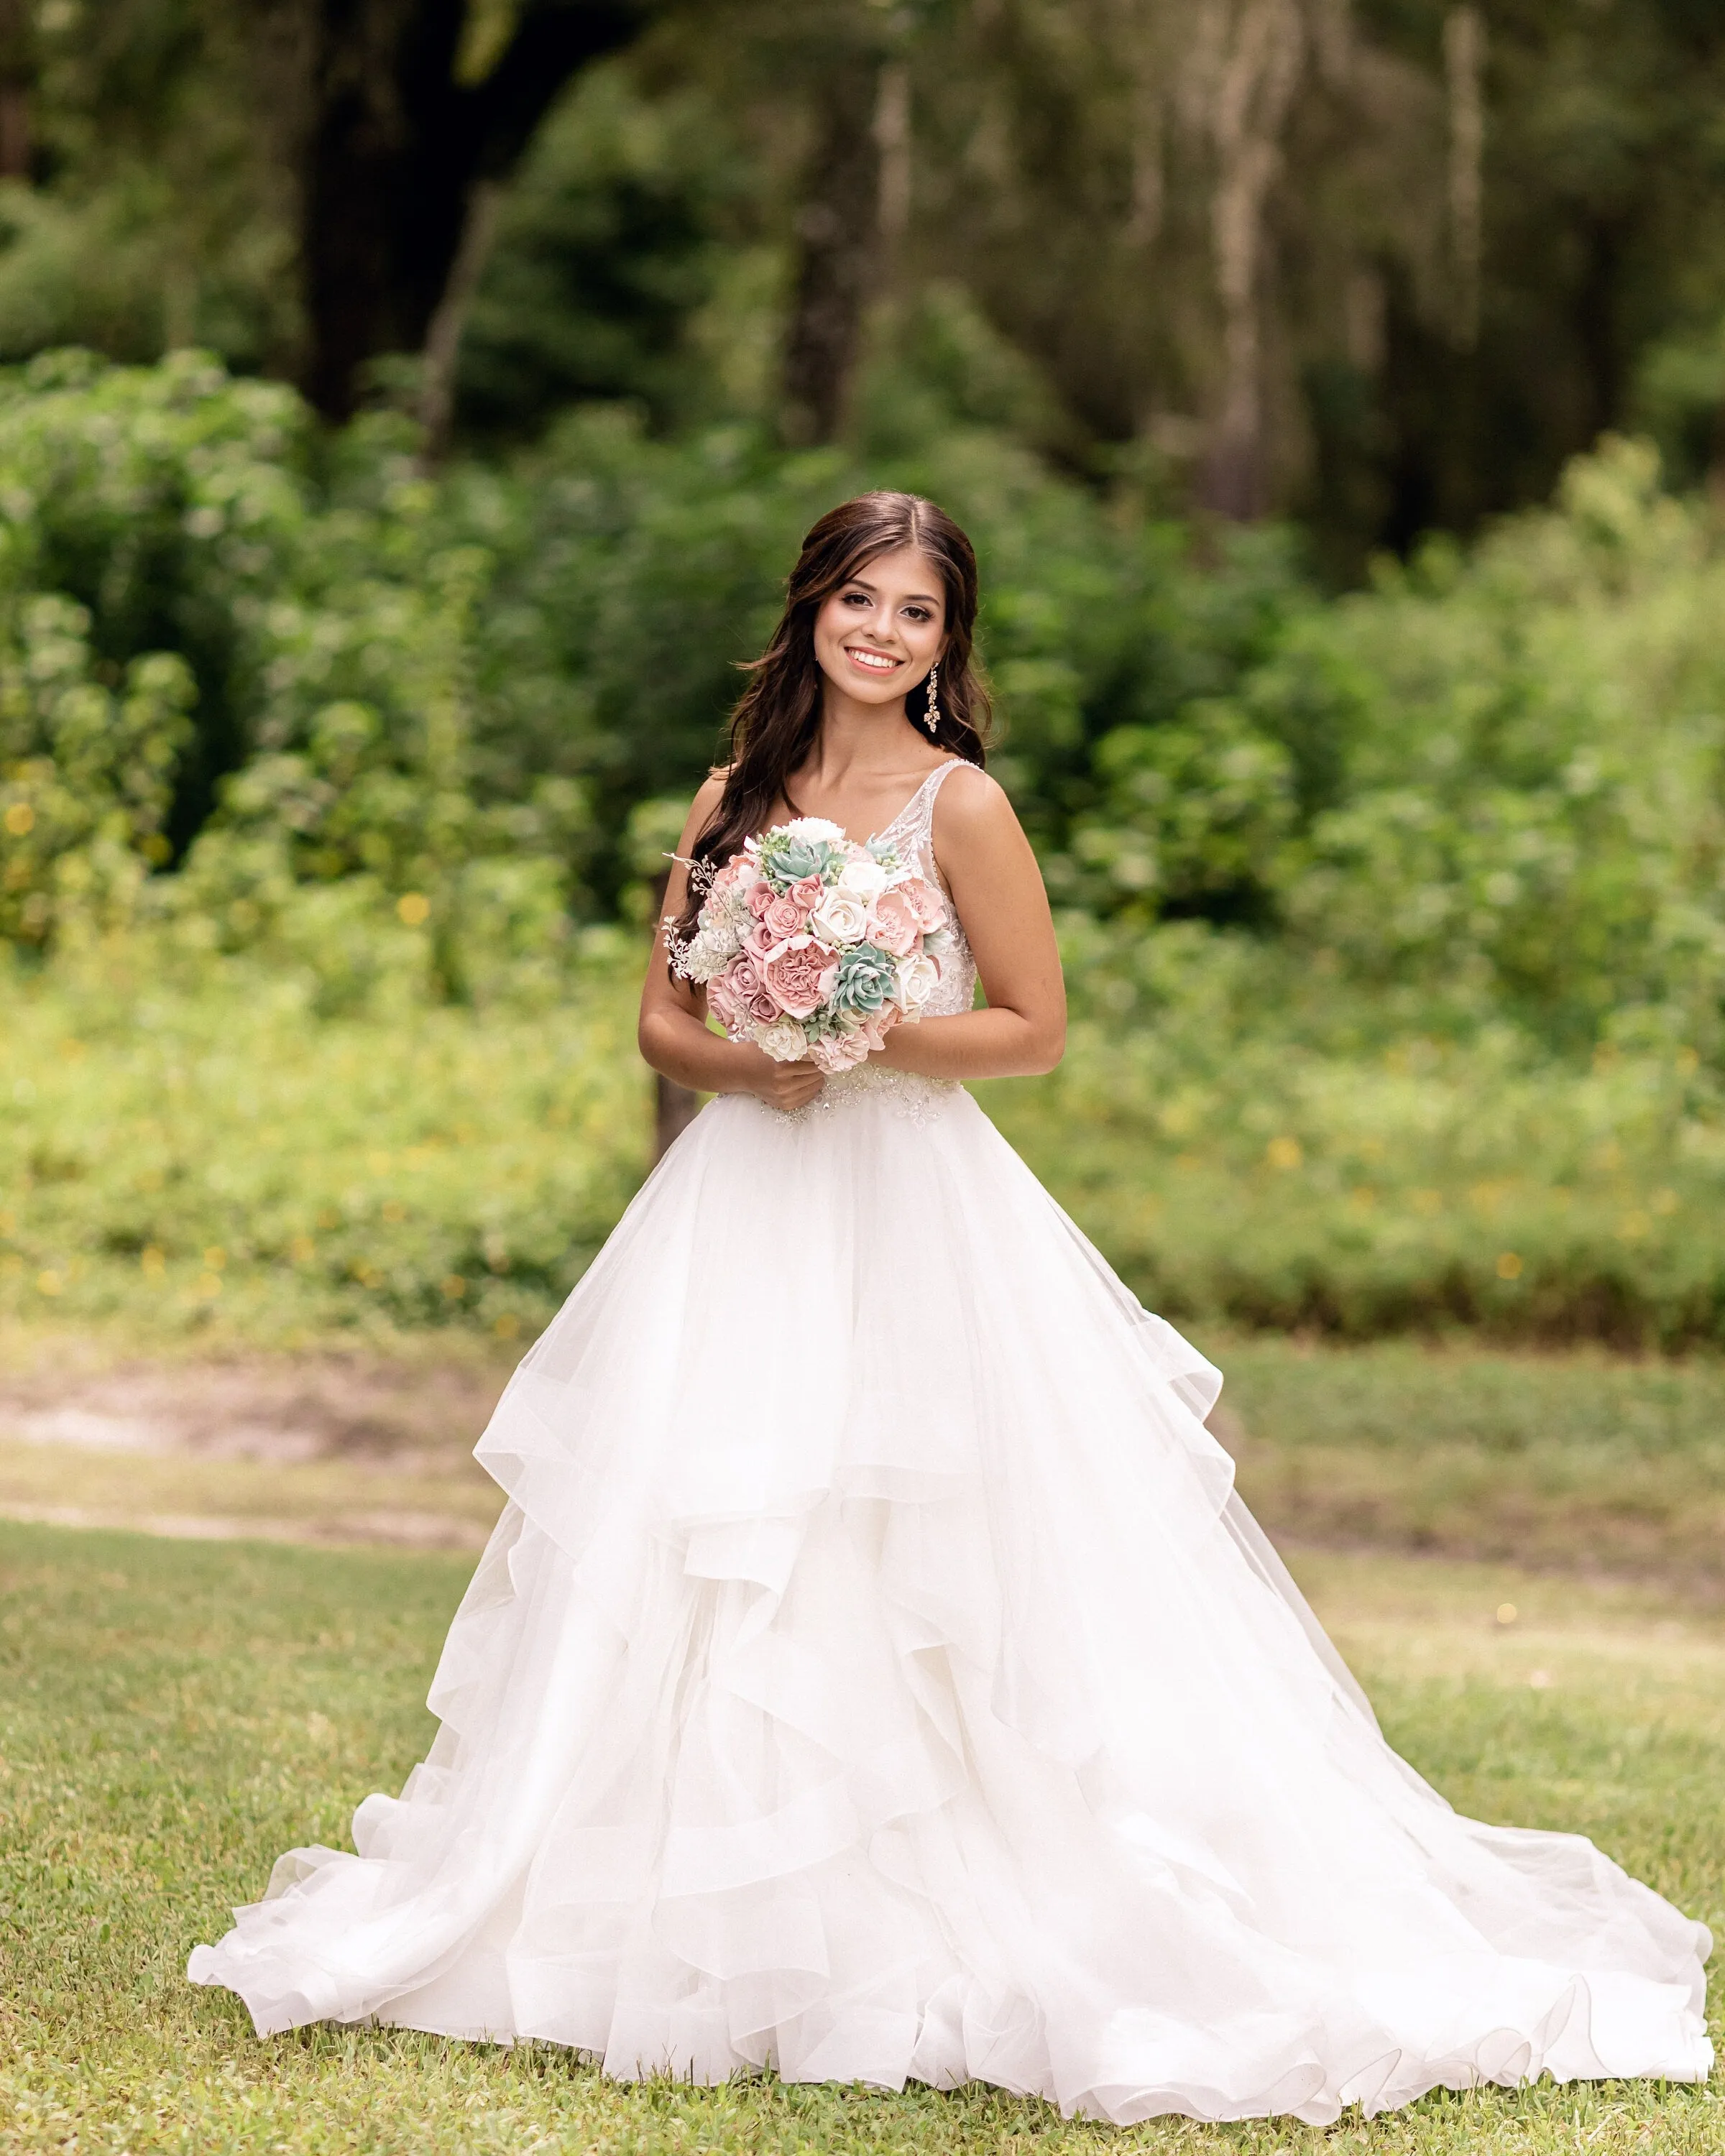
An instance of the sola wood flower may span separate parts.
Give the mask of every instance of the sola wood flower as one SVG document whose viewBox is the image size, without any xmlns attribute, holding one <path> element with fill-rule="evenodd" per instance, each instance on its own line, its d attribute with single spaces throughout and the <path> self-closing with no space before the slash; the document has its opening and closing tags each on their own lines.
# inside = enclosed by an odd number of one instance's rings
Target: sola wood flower
<svg viewBox="0 0 1725 2156">
<path fill-rule="evenodd" d="M 856 844 L 824 819 L 799 819 L 768 830 L 716 871 L 707 871 L 695 934 L 681 942 L 667 931 L 667 946 L 678 973 L 705 988 L 708 1008 L 732 1039 L 755 1044 L 776 1060 L 809 1060 L 829 1074 L 847 1070 L 881 1049 L 893 1025 L 918 1019 L 940 978 L 939 952 L 950 934 L 947 901 L 940 891 L 901 862 L 890 846 Z"/>
</svg>

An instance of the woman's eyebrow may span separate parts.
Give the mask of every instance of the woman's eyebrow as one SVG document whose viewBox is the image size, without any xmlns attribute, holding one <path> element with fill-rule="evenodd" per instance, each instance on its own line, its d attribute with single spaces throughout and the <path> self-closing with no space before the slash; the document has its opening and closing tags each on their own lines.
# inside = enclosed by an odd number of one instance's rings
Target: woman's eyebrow
<svg viewBox="0 0 1725 2156">
<path fill-rule="evenodd" d="M 855 577 L 849 579 L 843 588 L 848 589 L 855 588 L 869 593 L 872 596 L 878 596 L 878 588 L 863 578 Z M 941 603 L 938 595 L 923 593 L 911 593 L 904 595 L 903 603 L 918 603 L 928 604 L 937 604 Z"/>
</svg>

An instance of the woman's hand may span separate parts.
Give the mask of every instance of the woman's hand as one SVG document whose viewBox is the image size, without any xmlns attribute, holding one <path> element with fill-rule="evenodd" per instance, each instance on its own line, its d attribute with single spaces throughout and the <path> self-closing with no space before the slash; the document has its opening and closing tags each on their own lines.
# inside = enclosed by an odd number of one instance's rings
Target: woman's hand
<svg viewBox="0 0 1725 2156">
<path fill-rule="evenodd" d="M 806 1106 L 817 1096 L 825 1082 L 824 1074 L 809 1061 L 778 1062 L 768 1057 L 759 1048 L 737 1044 L 737 1080 L 732 1090 L 747 1091 L 772 1108 L 788 1112 Z"/>
</svg>

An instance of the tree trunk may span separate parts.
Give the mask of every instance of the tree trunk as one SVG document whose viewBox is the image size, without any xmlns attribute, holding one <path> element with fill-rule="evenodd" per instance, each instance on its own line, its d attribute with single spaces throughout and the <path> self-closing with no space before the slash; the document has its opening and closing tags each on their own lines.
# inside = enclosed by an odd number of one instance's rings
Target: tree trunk
<svg viewBox="0 0 1725 2156">
<path fill-rule="evenodd" d="M 419 417 L 423 430 L 421 462 L 429 470 L 435 467 L 447 454 L 454 419 L 456 373 L 461 339 L 473 300 L 491 250 L 502 198 L 502 183 L 495 179 L 478 181 L 472 191 L 464 232 L 442 295 L 426 333 L 419 396 Z"/>
<path fill-rule="evenodd" d="M 797 226 L 798 255 L 792 312 L 785 346 L 783 435 L 793 447 L 827 444 L 836 439 L 843 427 L 850 381 L 860 348 L 870 272 L 877 260 L 881 186 L 876 69 L 857 64 L 845 53 L 829 69 L 818 92 L 816 141 Z"/>
<path fill-rule="evenodd" d="M 1281 131 L 1299 76 L 1303 46 L 1302 24 L 1294 0 L 1240 0 L 1226 41 L 1214 86 L 1209 126 L 1218 162 L 1211 220 L 1216 280 L 1223 315 L 1223 396 L 1202 478 L 1204 506 L 1231 519 L 1247 520 L 1262 514 L 1268 492 L 1264 429 L 1260 313 L 1265 213 L 1271 188 L 1281 167 Z"/>
<path fill-rule="evenodd" d="M 1451 340 L 1458 351 L 1471 352 L 1478 342 L 1482 247 L 1484 110 L 1482 85 L 1486 32 L 1479 8 L 1469 3 L 1451 8 L 1444 24 L 1444 51 L 1449 108 L 1449 229 L 1451 275 Z"/>
<path fill-rule="evenodd" d="M 0 0 L 0 178 L 29 179 L 33 152 L 31 99 L 36 77 L 29 0 Z"/>
<path fill-rule="evenodd" d="M 423 352 L 446 299 L 475 223 L 475 193 L 508 177 L 552 102 L 578 69 L 636 35 L 642 18 L 632 0 L 523 0 L 509 38 L 479 80 L 462 63 L 468 0 L 249 0 L 266 80 L 276 77 L 289 157 L 298 182 L 300 265 L 305 324 L 301 385 L 316 408 L 337 422 L 351 415 L 363 394 L 367 366 L 384 355 Z M 453 305 L 442 319 L 443 345 L 431 355 L 433 367 L 451 371 L 464 305 Z"/>
</svg>

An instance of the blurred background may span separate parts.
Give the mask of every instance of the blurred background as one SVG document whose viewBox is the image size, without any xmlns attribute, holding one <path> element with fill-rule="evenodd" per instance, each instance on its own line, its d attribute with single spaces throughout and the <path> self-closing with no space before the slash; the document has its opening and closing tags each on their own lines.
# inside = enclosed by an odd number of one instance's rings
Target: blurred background
<svg viewBox="0 0 1725 2156">
<path fill-rule="evenodd" d="M 1058 917 L 1074 1019 L 1057 1074 L 977 1088 L 988 1113 L 1128 1282 L 1226 1369 L 1213 1429 L 1401 1751 L 1470 1815 L 1579 1832 L 1725 1934 L 1725 7 L 1684 0 L 0 0 L 0 2136 L 21 2149 L 174 2148 L 987 2147 L 1062 2129 L 1002 2097 L 607 2090 L 567 2059 L 356 2030 L 263 2048 L 180 1972 L 290 1845 L 346 1841 L 352 1804 L 423 1756 L 424 1681 L 501 1496 L 469 1455 L 496 1394 L 652 1166 L 656 1104 L 633 1027 L 664 860 L 814 516 L 870 484 L 932 494 L 973 533 L 984 570 L 981 644 L 1005 727 L 994 767 L 1034 839 Z M 1435 2097 L 1384 2129 L 1399 2150 L 1722 2148 L 1717 2090 L 1622 2084 Z M 1183 2145 L 1325 2148 L 1284 2120 Z"/>
<path fill-rule="evenodd" d="M 1491 1557 L 1551 1554 L 1713 1576 L 1725 1516 L 1725 14 L 1692 0 L 0 0 L 0 1504 L 34 1516 L 196 1515 L 465 1537 L 494 1497 L 455 1460 L 509 1363 L 570 1287 L 651 1161 L 652 1101 L 630 1034 L 655 879 L 809 522 L 866 484 L 932 493 L 973 531 L 984 564 L 983 649 L 1005 725 L 996 765 L 1041 854 L 1074 988 L 1072 1052 L 1054 1081 L 983 1088 L 989 1110 L 1141 1295 L 1230 1360 L 1241 1473 L 1273 1525 Z"/>
</svg>

